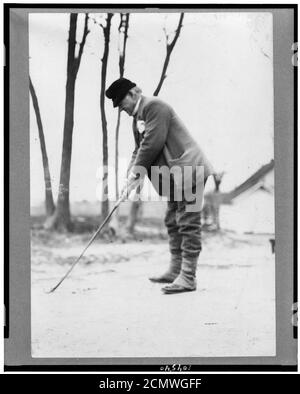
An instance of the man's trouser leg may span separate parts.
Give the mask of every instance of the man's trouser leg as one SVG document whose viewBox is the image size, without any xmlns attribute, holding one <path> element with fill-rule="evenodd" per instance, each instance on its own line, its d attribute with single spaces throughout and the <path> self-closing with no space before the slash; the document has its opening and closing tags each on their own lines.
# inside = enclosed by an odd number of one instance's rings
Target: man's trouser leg
<svg viewBox="0 0 300 394">
<path fill-rule="evenodd" d="M 169 239 L 169 249 L 171 254 L 171 258 L 168 270 L 163 274 L 159 276 L 149 278 L 151 281 L 165 283 L 172 283 L 180 273 L 182 260 L 181 253 L 182 236 L 179 231 L 179 227 L 177 223 L 178 201 L 168 201 L 168 205 L 166 214 L 165 219 L 165 224 L 167 228 Z"/>
<path fill-rule="evenodd" d="M 163 288 L 163 291 L 171 293 L 175 292 L 192 290 L 196 290 L 196 272 L 199 255 L 202 248 L 201 241 L 201 214 L 200 210 L 195 212 L 188 212 L 185 207 L 190 203 L 185 200 L 178 202 L 177 217 L 178 233 L 182 236 L 181 247 L 181 253 L 182 259 L 181 270 L 179 274 L 172 284 Z"/>
</svg>

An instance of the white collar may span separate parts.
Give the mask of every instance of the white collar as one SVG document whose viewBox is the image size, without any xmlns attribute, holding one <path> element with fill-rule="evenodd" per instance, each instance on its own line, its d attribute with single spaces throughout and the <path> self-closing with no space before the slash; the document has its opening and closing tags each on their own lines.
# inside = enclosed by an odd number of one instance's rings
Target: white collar
<svg viewBox="0 0 300 394">
<path fill-rule="evenodd" d="M 137 114 L 138 110 L 141 100 L 142 97 L 140 96 L 137 102 L 133 111 L 132 116 L 135 116 Z"/>
</svg>

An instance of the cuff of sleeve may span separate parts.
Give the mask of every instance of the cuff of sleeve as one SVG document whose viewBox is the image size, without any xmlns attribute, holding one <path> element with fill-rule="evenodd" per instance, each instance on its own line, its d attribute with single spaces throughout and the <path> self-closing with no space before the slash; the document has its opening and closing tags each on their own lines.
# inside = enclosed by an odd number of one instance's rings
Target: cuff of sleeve
<svg viewBox="0 0 300 394">
<path fill-rule="evenodd" d="M 132 171 L 130 171 L 130 173 L 128 175 L 128 180 L 135 180 L 139 178 L 140 176 L 140 175 L 138 172 L 137 174 Z"/>
</svg>

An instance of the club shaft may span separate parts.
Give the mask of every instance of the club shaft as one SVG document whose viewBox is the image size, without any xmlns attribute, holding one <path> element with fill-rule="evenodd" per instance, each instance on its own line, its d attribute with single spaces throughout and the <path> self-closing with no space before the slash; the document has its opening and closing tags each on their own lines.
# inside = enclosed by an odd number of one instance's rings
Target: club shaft
<svg viewBox="0 0 300 394">
<path fill-rule="evenodd" d="M 119 205 L 122 200 L 120 199 L 119 199 L 109 214 L 103 222 L 96 231 L 78 258 L 74 261 L 69 269 L 66 273 L 56 285 L 49 291 L 50 293 L 55 291 L 70 273 L 81 258 L 84 254 L 85 252 L 97 236 L 108 221 L 112 215 Z"/>
</svg>

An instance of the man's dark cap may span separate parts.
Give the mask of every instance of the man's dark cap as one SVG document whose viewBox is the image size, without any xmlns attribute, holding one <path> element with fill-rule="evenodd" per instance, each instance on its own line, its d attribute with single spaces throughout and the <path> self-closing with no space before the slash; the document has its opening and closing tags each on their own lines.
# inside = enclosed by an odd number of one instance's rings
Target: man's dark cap
<svg viewBox="0 0 300 394">
<path fill-rule="evenodd" d="M 110 99 L 112 99 L 114 108 L 115 107 L 117 107 L 124 97 L 125 97 L 129 90 L 136 86 L 136 84 L 129 80 L 125 78 L 119 78 L 118 80 L 114 81 L 106 91 L 106 97 Z"/>
</svg>

